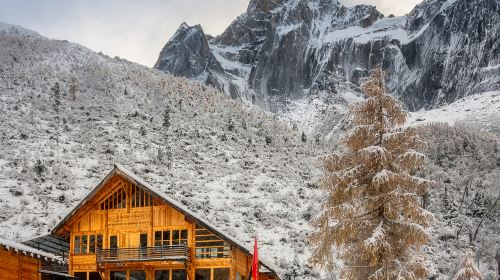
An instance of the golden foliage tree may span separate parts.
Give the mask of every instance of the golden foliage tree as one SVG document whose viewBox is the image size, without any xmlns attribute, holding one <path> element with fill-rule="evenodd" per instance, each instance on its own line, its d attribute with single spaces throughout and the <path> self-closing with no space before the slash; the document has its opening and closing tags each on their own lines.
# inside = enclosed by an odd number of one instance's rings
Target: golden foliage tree
<svg viewBox="0 0 500 280">
<path fill-rule="evenodd" d="M 474 262 L 475 255 L 473 251 L 468 249 L 465 255 L 465 259 L 461 262 L 460 269 L 454 277 L 453 280 L 484 280 L 484 278 L 482 274 L 476 266 Z"/>
<path fill-rule="evenodd" d="M 352 128 L 341 139 L 346 152 L 329 155 L 324 162 L 325 174 L 322 179 L 321 184 L 327 195 L 320 214 L 312 221 L 316 229 L 311 238 L 313 252 L 312 263 L 332 270 L 335 260 L 332 247 L 336 247 L 337 256 L 343 261 L 341 275 L 343 279 L 375 280 L 380 279 L 424 279 L 427 273 L 420 247 L 428 241 L 429 237 L 426 229 L 434 220 L 433 215 L 421 207 L 421 198 L 434 182 L 415 176 L 416 171 L 424 165 L 425 155 L 417 151 L 423 147 L 423 142 L 419 141 L 415 129 L 403 127 L 407 118 L 407 113 L 395 98 L 387 94 L 385 90 L 386 73 L 379 68 L 370 72 L 370 79 L 362 86 L 367 99 L 350 107 L 349 115 Z"/>
</svg>

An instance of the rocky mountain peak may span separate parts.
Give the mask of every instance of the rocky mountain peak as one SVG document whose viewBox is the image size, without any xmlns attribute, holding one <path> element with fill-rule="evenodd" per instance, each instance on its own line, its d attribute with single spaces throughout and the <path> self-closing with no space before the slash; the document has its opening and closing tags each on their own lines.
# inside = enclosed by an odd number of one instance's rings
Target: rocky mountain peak
<svg viewBox="0 0 500 280">
<path fill-rule="evenodd" d="M 338 109 L 361 95 L 360 85 L 371 69 L 380 65 L 389 72 L 388 90 L 404 102 L 408 110 L 418 110 L 422 108 L 435 108 L 472 94 L 500 89 L 500 41 L 496 39 L 500 34 L 500 7 L 497 0 L 425 0 L 407 15 L 400 17 L 386 17 L 373 6 L 361 5 L 346 7 L 336 0 L 250 0 L 247 12 L 239 17 L 220 35 L 210 39 L 204 47 L 192 48 L 185 51 L 195 57 L 202 57 L 211 61 L 212 68 L 208 69 L 200 64 L 189 70 L 187 63 L 178 71 L 171 67 L 169 72 L 185 76 L 185 72 L 203 70 L 197 73 L 214 78 L 208 83 L 215 84 L 233 97 L 240 96 L 245 101 L 277 113 L 288 114 L 299 120 L 298 113 L 290 113 L 290 102 L 298 102 L 295 107 L 302 108 L 305 98 L 310 105 L 317 96 L 328 96 L 319 102 L 327 107 L 314 111 L 327 112 L 327 116 L 316 117 L 323 122 L 337 123 L 342 109 Z M 168 52 L 168 47 L 160 57 L 177 60 L 187 54 Z"/>
<path fill-rule="evenodd" d="M 292 0 L 251 0 L 249 4 L 247 9 L 247 13 L 254 13 L 258 12 L 263 13 L 267 13 L 286 2 L 294 1 Z"/>
<path fill-rule="evenodd" d="M 186 23 L 182 23 L 171 39 L 167 43 L 161 51 L 159 58 L 154 67 L 163 71 L 190 78 L 202 80 L 205 83 L 209 75 L 207 73 L 217 72 L 223 74 L 223 69 L 211 51 L 205 33 L 200 25 L 190 26 Z"/>
</svg>

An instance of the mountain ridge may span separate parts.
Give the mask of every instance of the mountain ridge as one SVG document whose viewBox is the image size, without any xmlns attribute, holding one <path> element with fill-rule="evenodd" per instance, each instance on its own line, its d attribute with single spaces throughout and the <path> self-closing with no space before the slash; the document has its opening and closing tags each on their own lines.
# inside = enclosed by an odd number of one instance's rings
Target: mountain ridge
<svg viewBox="0 0 500 280">
<path fill-rule="evenodd" d="M 340 93 L 348 91 L 355 95 L 361 94 L 360 85 L 371 68 L 381 65 L 389 74 L 387 82 L 388 90 L 397 97 L 412 111 L 436 108 L 453 102 L 468 95 L 500 89 L 500 70 L 492 67 L 500 63 L 500 42 L 494 39 L 500 34 L 500 4 L 495 0 L 428 0 L 421 3 L 405 16 L 397 17 L 386 17 L 373 6 L 363 5 L 347 7 L 335 0 L 319 0 L 303 1 L 290 0 L 286 1 L 250 1 L 247 11 L 230 24 L 222 34 L 205 40 L 212 53 L 224 70 L 225 76 L 210 69 L 200 80 L 213 85 L 245 103 L 257 105 L 266 110 L 281 115 L 286 114 L 287 103 L 312 99 L 316 96 L 335 95 L 333 99 L 323 101 L 341 106 L 342 110 L 325 105 L 330 115 L 341 114 L 349 100 L 343 100 Z M 311 129 L 311 133 L 328 134 L 326 123 L 318 123 Z M 156 67 L 161 70 L 174 74 L 182 73 L 171 67 Z M 204 79 L 210 76 L 218 81 Z"/>
</svg>

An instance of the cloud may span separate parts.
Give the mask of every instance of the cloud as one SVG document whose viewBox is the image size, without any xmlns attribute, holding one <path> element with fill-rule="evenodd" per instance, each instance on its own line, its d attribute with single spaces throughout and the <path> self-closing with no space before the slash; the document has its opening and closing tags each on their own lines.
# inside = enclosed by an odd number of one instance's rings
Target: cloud
<svg viewBox="0 0 500 280">
<path fill-rule="evenodd" d="M 132 0 L 0 0 L 0 21 L 20 25 L 38 32 L 44 36 L 76 42 L 89 48 L 113 56 L 119 56 L 149 66 L 153 66 L 162 47 L 173 34 L 182 22 L 186 22 L 191 25 L 201 24 L 206 33 L 215 35 L 219 34 L 238 16 L 246 10 L 249 0 L 150 0 L 146 1 Z M 344 4 L 349 5 L 367 3 L 378 6 L 382 12 L 400 14 L 407 13 L 419 0 L 398 0 L 397 4 L 390 0 L 341 0 Z"/>
</svg>

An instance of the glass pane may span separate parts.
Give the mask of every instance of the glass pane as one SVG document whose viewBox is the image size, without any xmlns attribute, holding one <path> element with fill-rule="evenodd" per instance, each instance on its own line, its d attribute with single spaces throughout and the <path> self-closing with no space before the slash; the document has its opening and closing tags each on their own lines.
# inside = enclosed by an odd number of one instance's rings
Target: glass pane
<svg viewBox="0 0 500 280">
<path fill-rule="evenodd" d="M 169 270 L 157 270 L 159 271 L 155 271 L 155 280 L 170 280 L 169 277 Z"/>
<path fill-rule="evenodd" d="M 174 240 L 178 240 L 180 236 L 179 231 L 180 230 L 174 230 L 172 231 L 173 237 L 172 239 Z"/>
<path fill-rule="evenodd" d="M 96 236 L 94 235 L 90 235 L 89 238 L 90 239 L 89 244 L 89 253 L 93 254 L 95 253 L 96 243 Z"/>
<path fill-rule="evenodd" d="M 126 271 L 111 271 L 110 274 L 110 280 L 126 280 Z"/>
<path fill-rule="evenodd" d="M 162 239 L 162 232 L 160 231 L 155 231 L 155 241 L 161 241 Z"/>
<path fill-rule="evenodd" d="M 170 231 L 163 231 L 163 240 L 170 241 Z"/>
<path fill-rule="evenodd" d="M 81 252 L 82 254 L 86 254 L 87 253 L 88 237 L 87 235 L 83 235 L 82 238 Z"/>
<path fill-rule="evenodd" d="M 195 280 L 210 280 L 210 271 L 211 273 L 210 269 L 197 269 L 195 272 Z"/>
<path fill-rule="evenodd" d="M 187 274 L 185 270 L 172 270 L 172 279 L 170 280 L 186 280 L 187 278 Z"/>
<path fill-rule="evenodd" d="M 188 231 L 186 230 L 182 230 L 181 233 L 181 239 L 188 239 Z"/>
<path fill-rule="evenodd" d="M 145 271 L 130 271 L 130 280 L 146 280 L 146 275 Z"/>
<path fill-rule="evenodd" d="M 74 254 L 80 254 L 80 236 L 75 236 L 74 241 Z"/>
<path fill-rule="evenodd" d="M 214 268 L 214 280 L 229 280 L 229 268 Z"/>
<path fill-rule="evenodd" d="M 117 245 L 117 236 L 110 236 L 110 248 L 115 248 L 119 247 Z"/>
<path fill-rule="evenodd" d="M 98 249 L 102 249 L 103 247 L 103 236 L 101 235 L 97 235 L 97 247 Z"/>
<path fill-rule="evenodd" d="M 85 272 L 75 272 L 74 275 L 77 278 L 75 279 L 82 280 L 87 280 L 87 273 Z"/>
<path fill-rule="evenodd" d="M 100 274 L 97 272 L 89 272 L 89 280 L 102 280 Z"/>
</svg>

